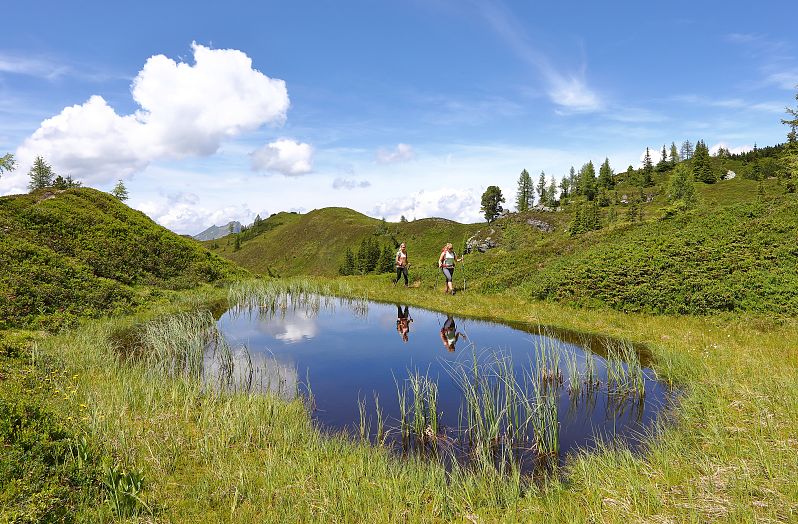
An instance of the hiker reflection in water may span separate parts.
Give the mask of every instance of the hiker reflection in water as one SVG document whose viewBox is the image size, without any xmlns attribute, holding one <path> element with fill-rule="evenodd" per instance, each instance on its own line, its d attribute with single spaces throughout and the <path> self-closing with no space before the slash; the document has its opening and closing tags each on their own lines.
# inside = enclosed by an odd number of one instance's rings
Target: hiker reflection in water
<svg viewBox="0 0 798 524">
<path fill-rule="evenodd" d="M 467 339 L 466 334 L 459 332 L 457 332 L 455 322 L 451 315 L 447 315 L 447 318 L 440 331 L 440 336 L 444 345 L 449 352 L 455 352 L 455 346 L 460 337 Z"/>
<path fill-rule="evenodd" d="M 410 327 L 410 323 L 414 321 L 410 315 L 408 306 L 405 306 L 403 311 L 401 306 L 397 304 L 397 315 L 396 328 L 401 337 L 403 342 L 408 342 Z"/>
</svg>

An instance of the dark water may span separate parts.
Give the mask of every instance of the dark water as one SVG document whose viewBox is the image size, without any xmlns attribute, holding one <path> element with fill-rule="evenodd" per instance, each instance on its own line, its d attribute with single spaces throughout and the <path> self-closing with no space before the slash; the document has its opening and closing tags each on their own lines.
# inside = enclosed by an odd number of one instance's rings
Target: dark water
<svg viewBox="0 0 798 524">
<path fill-rule="evenodd" d="M 325 299 L 314 307 L 295 304 L 271 311 L 229 310 L 218 319 L 218 326 L 232 346 L 248 346 L 254 365 L 268 368 L 266 378 L 272 388 L 279 382 L 282 390 L 290 395 L 301 384 L 309 382 L 316 406 L 313 417 L 324 428 L 357 434 L 360 417 L 358 400 L 365 397 L 374 432 L 374 394 L 378 396 L 389 427 L 398 427 L 397 381 L 404 383 L 410 373 L 418 370 L 437 382 L 439 389 L 438 411 L 442 412 L 440 423 L 451 431 L 463 426 L 459 416 L 464 397 L 450 370 L 460 364 L 469 366 L 476 354 L 480 359 L 493 352 L 510 355 L 519 373 L 535 369 L 535 344 L 553 342 L 544 336 L 500 324 L 451 316 L 418 308 L 369 302 L 366 310 L 336 299 Z M 607 441 L 619 440 L 636 449 L 669 400 L 670 394 L 665 385 L 655 380 L 652 370 L 644 367 L 645 397 L 622 397 L 608 394 L 606 359 L 582 348 L 601 346 L 599 342 L 585 338 L 577 346 L 571 333 L 570 342 L 559 340 L 561 354 L 574 353 L 581 373 L 588 357 L 594 358 L 601 385 L 589 393 L 569 394 L 567 368 L 562 357 L 560 366 L 565 376 L 558 395 L 560 457 L 581 447 L 590 447 L 598 436 Z"/>
</svg>

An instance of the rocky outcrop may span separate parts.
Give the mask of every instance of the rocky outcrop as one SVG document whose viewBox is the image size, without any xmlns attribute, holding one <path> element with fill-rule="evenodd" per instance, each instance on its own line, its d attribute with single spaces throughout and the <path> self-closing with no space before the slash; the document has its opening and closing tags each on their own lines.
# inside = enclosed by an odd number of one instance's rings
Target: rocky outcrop
<svg viewBox="0 0 798 524">
<path fill-rule="evenodd" d="M 526 220 L 527 224 L 545 233 L 549 233 L 554 231 L 555 227 L 547 222 L 538 219 L 532 218 Z"/>
</svg>

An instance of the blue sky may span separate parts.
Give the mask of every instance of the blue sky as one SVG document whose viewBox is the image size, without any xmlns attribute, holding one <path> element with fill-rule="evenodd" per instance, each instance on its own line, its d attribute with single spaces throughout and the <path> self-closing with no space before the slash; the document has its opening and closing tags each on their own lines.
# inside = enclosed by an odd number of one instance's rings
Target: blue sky
<svg viewBox="0 0 798 524">
<path fill-rule="evenodd" d="M 389 219 L 438 216 L 467 221 L 479 220 L 479 197 L 487 185 L 500 185 L 512 206 L 518 173 L 526 167 L 536 180 L 541 170 L 559 179 L 573 166 L 608 158 L 616 171 L 638 163 L 645 148 L 698 139 L 735 150 L 785 141 L 784 106 L 793 105 L 798 77 L 798 36 L 791 25 L 798 11 L 793 2 L 767 2 L 767 7 L 735 2 L 680 2 L 654 8 L 639 1 L 606 6 L 596 2 L 489 2 L 436 0 L 396 2 L 180 2 L 17 2 L 4 8 L 6 22 L 0 40 L 0 152 L 15 152 L 21 164 L 16 172 L 0 177 L 0 195 L 24 191 L 30 159 L 40 153 L 60 172 L 107 191 L 121 177 L 132 194 L 128 203 L 179 233 L 193 233 L 234 218 L 249 223 L 256 214 L 339 205 Z"/>
</svg>

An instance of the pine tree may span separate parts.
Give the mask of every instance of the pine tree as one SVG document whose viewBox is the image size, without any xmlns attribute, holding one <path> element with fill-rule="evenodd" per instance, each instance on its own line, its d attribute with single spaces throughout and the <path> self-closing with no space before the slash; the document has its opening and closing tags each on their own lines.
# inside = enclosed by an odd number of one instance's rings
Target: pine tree
<svg viewBox="0 0 798 524">
<path fill-rule="evenodd" d="M 689 160 L 693 155 L 693 146 L 689 140 L 685 140 L 682 144 L 681 149 L 681 156 L 682 160 Z"/>
<path fill-rule="evenodd" d="M 119 178 L 118 182 L 113 189 L 111 193 L 112 195 L 122 201 L 126 201 L 129 197 L 128 192 L 122 180 Z"/>
<path fill-rule="evenodd" d="M 530 176 L 527 170 L 523 168 L 518 180 L 518 187 L 516 199 L 516 207 L 518 212 L 526 211 L 530 208 L 532 203 L 534 200 L 534 186 Z"/>
<path fill-rule="evenodd" d="M 31 191 L 52 186 L 54 177 L 55 175 L 51 167 L 41 156 L 37 156 L 28 174 L 30 178 L 30 181 L 28 187 Z"/>
<path fill-rule="evenodd" d="M 717 178 L 711 167 L 711 161 L 708 148 L 707 147 L 703 140 L 699 140 L 696 144 L 693 157 L 692 172 L 695 180 L 709 184 L 717 182 Z"/>
<path fill-rule="evenodd" d="M 501 203 L 506 202 L 499 187 L 497 186 L 488 186 L 481 198 L 481 209 L 487 221 L 490 222 L 494 220 L 503 210 Z"/>
<path fill-rule="evenodd" d="M 590 202 L 596 197 L 598 189 L 594 165 L 591 160 L 588 163 L 583 165 L 578 174 L 578 178 L 580 189 L 580 193 L 585 196 Z"/>
<path fill-rule="evenodd" d="M 673 141 L 670 148 L 670 152 L 669 161 L 672 168 L 681 160 L 677 147 Z"/>
<path fill-rule="evenodd" d="M 612 189 L 615 185 L 613 176 L 615 176 L 610 166 L 608 158 L 605 158 L 605 160 L 600 167 L 599 171 L 598 184 L 601 187 L 607 189 Z"/>
<path fill-rule="evenodd" d="M 643 163 L 642 174 L 640 182 L 640 187 L 648 187 L 654 185 L 653 178 L 653 167 L 649 149 L 647 146 L 646 151 Z"/>
<path fill-rule="evenodd" d="M 544 171 L 541 171 L 539 178 L 538 184 L 537 185 L 538 201 L 540 205 L 545 205 L 547 200 L 546 195 L 546 190 L 547 188 L 545 175 Z"/>
</svg>

